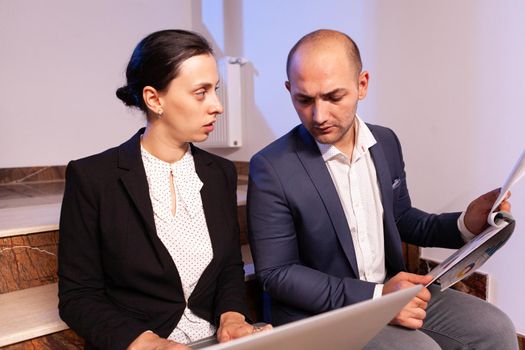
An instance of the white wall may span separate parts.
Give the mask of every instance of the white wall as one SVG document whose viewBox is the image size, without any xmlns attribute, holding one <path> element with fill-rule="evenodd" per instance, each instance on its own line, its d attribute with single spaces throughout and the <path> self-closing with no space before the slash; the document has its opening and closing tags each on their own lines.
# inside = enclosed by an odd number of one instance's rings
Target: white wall
<svg viewBox="0 0 525 350">
<path fill-rule="evenodd" d="M 252 154 L 299 123 L 284 87 L 286 54 L 291 47 L 302 35 L 319 28 L 334 28 L 350 34 L 361 47 L 365 68 L 372 74 L 368 98 L 360 104 L 359 113 L 367 121 L 389 126 L 397 132 L 402 141 L 412 198 L 415 205 L 422 209 L 434 212 L 463 210 L 471 199 L 501 184 L 525 145 L 523 134 L 525 123 L 521 117 L 525 95 L 525 45 L 525 4 L 517 0 L 493 1 L 464 0 L 424 1 L 398 0 L 309 2 L 300 0 L 286 1 L 225 1 L 223 26 L 204 16 L 203 28 L 224 50 L 223 54 L 244 56 L 252 62 L 245 70 L 245 146 L 236 151 L 216 151 L 235 160 L 248 160 Z M 514 213 L 518 223 L 513 238 L 481 270 L 490 274 L 492 301 L 510 315 L 520 333 L 525 335 L 525 282 L 522 277 L 521 249 L 525 244 L 521 223 L 525 222 L 525 180 L 515 186 L 512 199 Z M 440 260 L 451 252 L 424 248 L 423 257 Z M 209 4 L 203 2 L 205 12 Z M 229 15 L 242 12 L 242 16 Z"/>
<path fill-rule="evenodd" d="M 414 2 L 406 0 L 394 2 L 376 1 L 373 22 L 378 24 L 375 31 L 376 45 L 372 53 L 375 58 L 376 88 L 371 91 L 374 96 L 377 115 L 381 123 L 394 127 L 402 140 L 413 202 L 419 207 L 435 212 L 462 210 L 470 200 L 490 189 L 500 186 L 525 145 L 523 134 L 525 126 L 522 116 L 525 97 L 525 71 L 522 66 L 525 61 L 525 3 L 518 1 L 468 1 Z M 491 292 L 490 299 L 510 316 L 521 334 L 525 334 L 525 282 L 522 278 L 522 251 L 525 241 L 522 230 L 525 219 L 525 180 L 515 186 L 512 199 L 517 226 L 512 239 L 481 270 L 490 274 Z M 451 252 L 435 249 L 423 249 L 423 257 L 440 260 Z"/>
<path fill-rule="evenodd" d="M 0 168 L 45 165 L 64 165 L 70 160 L 98 152 L 121 143 L 145 123 L 142 114 L 128 109 L 115 97 L 115 90 L 125 83 L 125 69 L 134 47 L 142 37 L 157 29 L 177 28 L 191 29 L 191 0 L 148 0 L 82 1 L 56 0 L 43 1 L 21 0 L 1 0 L 0 5 L 0 128 Z"/>
</svg>

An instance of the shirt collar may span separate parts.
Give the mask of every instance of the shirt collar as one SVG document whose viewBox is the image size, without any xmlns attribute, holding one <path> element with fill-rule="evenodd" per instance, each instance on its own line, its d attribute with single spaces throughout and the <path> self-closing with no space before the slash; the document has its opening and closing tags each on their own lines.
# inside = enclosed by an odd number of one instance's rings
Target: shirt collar
<svg viewBox="0 0 525 350">
<path fill-rule="evenodd" d="M 355 119 L 356 141 L 352 157 L 352 162 L 356 161 L 362 156 L 367 153 L 369 148 L 376 144 L 377 142 L 370 130 L 364 121 L 357 115 L 356 115 Z M 331 144 L 324 144 L 320 143 L 316 140 L 318 147 L 325 162 L 337 157 L 343 157 L 347 159 L 348 157 L 335 146 Z"/>
<path fill-rule="evenodd" d="M 150 186 L 150 195 L 156 198 L 161 198 L 163 193 L 167 190 L 166 183 L 169 174 L 173 173 L 173 182 L 178 198 L 193 219 L 202 209 L 201 201 L 194 199 L 200 196 L 200 191 L 203 186 L 202 182 L 196 172 L 191 147 L 188 147 L 188 149 L 181 159 L 173 163 L 169 163 L 161 160 L 154 156 L 141 146 L 142 157 Z M 172 218 L 170 213 L 168 217 Z"/>
<path fill-rule="evenodd" d="M 170 171 L 176 167 L 185 167 L 193 161 L 193 157 L 191 147 L 188 147 L 187 151 L 184 154 L 182 158 L 172 163 L 167 162 L 160 159 L 155 156 L 148 151 L 141 145 L 141 151 L 142 159 L 148 163 L 148 165 L 157 167 L 158 169 L 162 169 L 168 171 Z"/>
</svg>

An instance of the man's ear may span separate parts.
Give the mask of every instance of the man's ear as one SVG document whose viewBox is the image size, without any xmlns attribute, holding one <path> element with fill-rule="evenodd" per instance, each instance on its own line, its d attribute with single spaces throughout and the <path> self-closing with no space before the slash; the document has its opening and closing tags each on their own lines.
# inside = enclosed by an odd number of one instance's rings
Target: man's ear
<svg viewBox="0 0 525 350">
<path fill-rule="evenodd" d="M 358 81 L 358 99 L 361 100 L 365 98 L 367 94 L 368 85 L 369 81 L 369 73 L 366 71 L 364 71 L 359 74 Z"/>
<path fill-rule="evenodd" d="M 288 91 L 291 92 L 291 88 L 290 83 L 289 81 L 285 81 L 285 86 Z"/>
<path fill-rule="evenodd" d="M 146 106 L 150 112 L 156 115 L 161 114 L 162 114 L 162 103 L 161 98 L 157 90 L 154 88 L 150 86 L 145 86 L 143 89 L 143 98 Z"/>
</svg>

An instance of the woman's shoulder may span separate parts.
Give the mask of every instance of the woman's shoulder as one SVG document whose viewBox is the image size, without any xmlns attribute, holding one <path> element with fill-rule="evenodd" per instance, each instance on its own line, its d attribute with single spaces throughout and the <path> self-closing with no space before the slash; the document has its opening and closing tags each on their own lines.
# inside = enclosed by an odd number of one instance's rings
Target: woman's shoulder
<svg viewBox="0 0 525 350">
<path fill-rule="evenodd" d="M 116 175 L 116 165 L 115 167 L 117 156 L 117 146 L 99 153 L 82 158 L 70 161 L 67 166 L 66 171 L 66 184 L 69 183 L 97 188 L 104 185 L 108 180 L 113 179 Z"/>
<path fill-rule="evenodd" d="M 114 162 L 117 157 L 118 151 L 118 147 L 113 147 L 102 152 L 84 157 L 70 161 L 70 164 L 74 164 L 77 167 L 89 169 L 90 168 L 97 168 L 106 164 L 114 163 Z"/>
<path fill-rule="evenodd" d="M 119 168 L 125 168 L 129 169 L 134 167 L 138 164 L 140 164 L 140 150 L 139 146 L 140 134 L 138 133 L 131 138 L 118 146 L 110 148 L 99 153 L 91 155 L 71 161 L 68 165 L 68 168 L 75 168 L 85 174 L 97 178 L 111 176 L 117 172 Z"/>
</svg>

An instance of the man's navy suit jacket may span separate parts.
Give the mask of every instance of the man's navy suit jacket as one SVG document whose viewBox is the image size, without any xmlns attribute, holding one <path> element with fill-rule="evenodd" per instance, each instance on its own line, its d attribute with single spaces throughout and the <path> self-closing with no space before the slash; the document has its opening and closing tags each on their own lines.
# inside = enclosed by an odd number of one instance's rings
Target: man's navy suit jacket
<svg viewBox="0 0 525 350">
<path fill-rule="evenodd" d="M 315 141 L 304 126 L 300 125 L 262 150 L 251 159 L 248 199 L 249 238 L 257 274 L 272 298 L 272 323 L 278 325 L 372 298 L 375 284 L 360 280 L 351 234 L 337 191 Z M 370 150 L 376 169 L 383 210 L 385 262 L 388 277 L 405 270 L 402 253 L 401 241 L 423 246 L 433 246 L 457 248 L 463 244 L 457 225 L 458 213 L 436 215 L 427 213 L 412 207 L 407 187 L 401 148 L 396 135 L 389 129 L 380 126 L 368 125 L 377 142 Z"/>
</svg>

